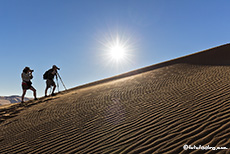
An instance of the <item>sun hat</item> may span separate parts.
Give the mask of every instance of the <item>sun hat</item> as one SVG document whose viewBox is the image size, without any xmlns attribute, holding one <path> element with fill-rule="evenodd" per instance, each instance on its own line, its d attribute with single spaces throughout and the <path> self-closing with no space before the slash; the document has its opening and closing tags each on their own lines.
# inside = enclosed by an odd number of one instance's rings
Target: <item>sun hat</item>
<svg viewBox="0 0 230 154">
<path fill-rule="evenodd" d="M 61 70 L 59 69 L 61 68 L 59 68 L 55 65 L 54 64 L 52 68 L 55 69 Z"/>
</svg>

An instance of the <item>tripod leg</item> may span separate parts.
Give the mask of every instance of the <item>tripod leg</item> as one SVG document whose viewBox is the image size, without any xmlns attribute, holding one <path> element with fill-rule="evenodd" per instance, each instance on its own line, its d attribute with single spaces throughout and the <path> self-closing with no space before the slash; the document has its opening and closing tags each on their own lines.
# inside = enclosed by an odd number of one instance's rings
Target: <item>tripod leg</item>
<svg viewBox="0 0 230 154">
<path fill-rule="evenodd" d="M 61 81 L 62 84 L 65 89 L 66 91 L 67 89 L 64 84 L 62 80 L 60 75 L 59 74 L 58 72 L 57 74 L 58 76 Z"/>
<path fill-rule="evenodd" d="M 59 86 L 58 77 L 56 74 L 56 79 L 58 92 L 61 92 L 59 90 Z"/>
</svg>

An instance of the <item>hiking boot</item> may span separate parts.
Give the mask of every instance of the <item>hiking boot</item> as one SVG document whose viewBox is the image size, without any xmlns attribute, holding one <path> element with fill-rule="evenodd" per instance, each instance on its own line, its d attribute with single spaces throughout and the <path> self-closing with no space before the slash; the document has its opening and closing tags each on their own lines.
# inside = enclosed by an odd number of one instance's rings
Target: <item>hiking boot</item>
<svg viewBox="0 0 230 154">
<path fill-rule="evenodd" d="M 18 105 L 21 106 L 25 106 L 27 104 L 23 101 L 20 101 L 22 102 Z"/>
<path fill-rule="evenodd" d="M 55 96 L 57 94 L 53 93 L 52 92 L 51 96 Z"/>
<path fill-rule="evenodd" d="M 34 100 L 38 100 L 36 97 Z"/>
</svg>

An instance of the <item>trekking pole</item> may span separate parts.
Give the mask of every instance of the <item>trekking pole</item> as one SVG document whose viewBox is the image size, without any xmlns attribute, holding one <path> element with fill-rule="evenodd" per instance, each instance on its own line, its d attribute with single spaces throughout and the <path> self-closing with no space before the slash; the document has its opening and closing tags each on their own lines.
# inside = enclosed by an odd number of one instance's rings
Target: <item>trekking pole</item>
<svg viewBox="0 0 230 154">
<path fill-rule="evenodd" d="M 57 71 L 57 74 L 62 83 L 64 88 L 65 88 L 66 91 L 67 89 L 64 84 L 61 78 L 61 77 Z"/>
<path fill-rule="evenodd" d="M 58 92 L 60 92 L 59 89 L 58 76 L 56 74 L 56 80 L 57 84 Z"/>
</svg>

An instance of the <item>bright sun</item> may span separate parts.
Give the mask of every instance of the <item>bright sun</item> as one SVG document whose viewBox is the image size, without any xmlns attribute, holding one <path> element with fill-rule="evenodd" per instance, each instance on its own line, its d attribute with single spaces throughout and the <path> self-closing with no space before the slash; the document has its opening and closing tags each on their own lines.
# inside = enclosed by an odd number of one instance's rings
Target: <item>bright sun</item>
<svg viewBox="0 0 230 154">
<path fill-rule="evenodd" d="M 132 38 L 130 37 L 125 36 L 123 32 L 122 34 L 124 35 L 109 33 L 103 37 L 105 38 L 100 41 L 100 42 L 102 45 L 102 49 L 103 53 L 102 54 L 102 58 L 105 60 L 102 62 L 108 62 L 104 65 L 106 66 L 110 66 L 115 67 L 120 69 L 126 67 L 131 64 L 133 60 L 133 56 L 134 48 Z"/>
<path fill-rule="evenodd" d="M 112 59 L 117 60 L 121 60 L 121 59 L 125 58 L 125 52 L 126 54 L 125 48 L 121 45 L 117 44 L 117 45 L 111 47 L 110 50 L 110 54 Z"/>
</svg>

